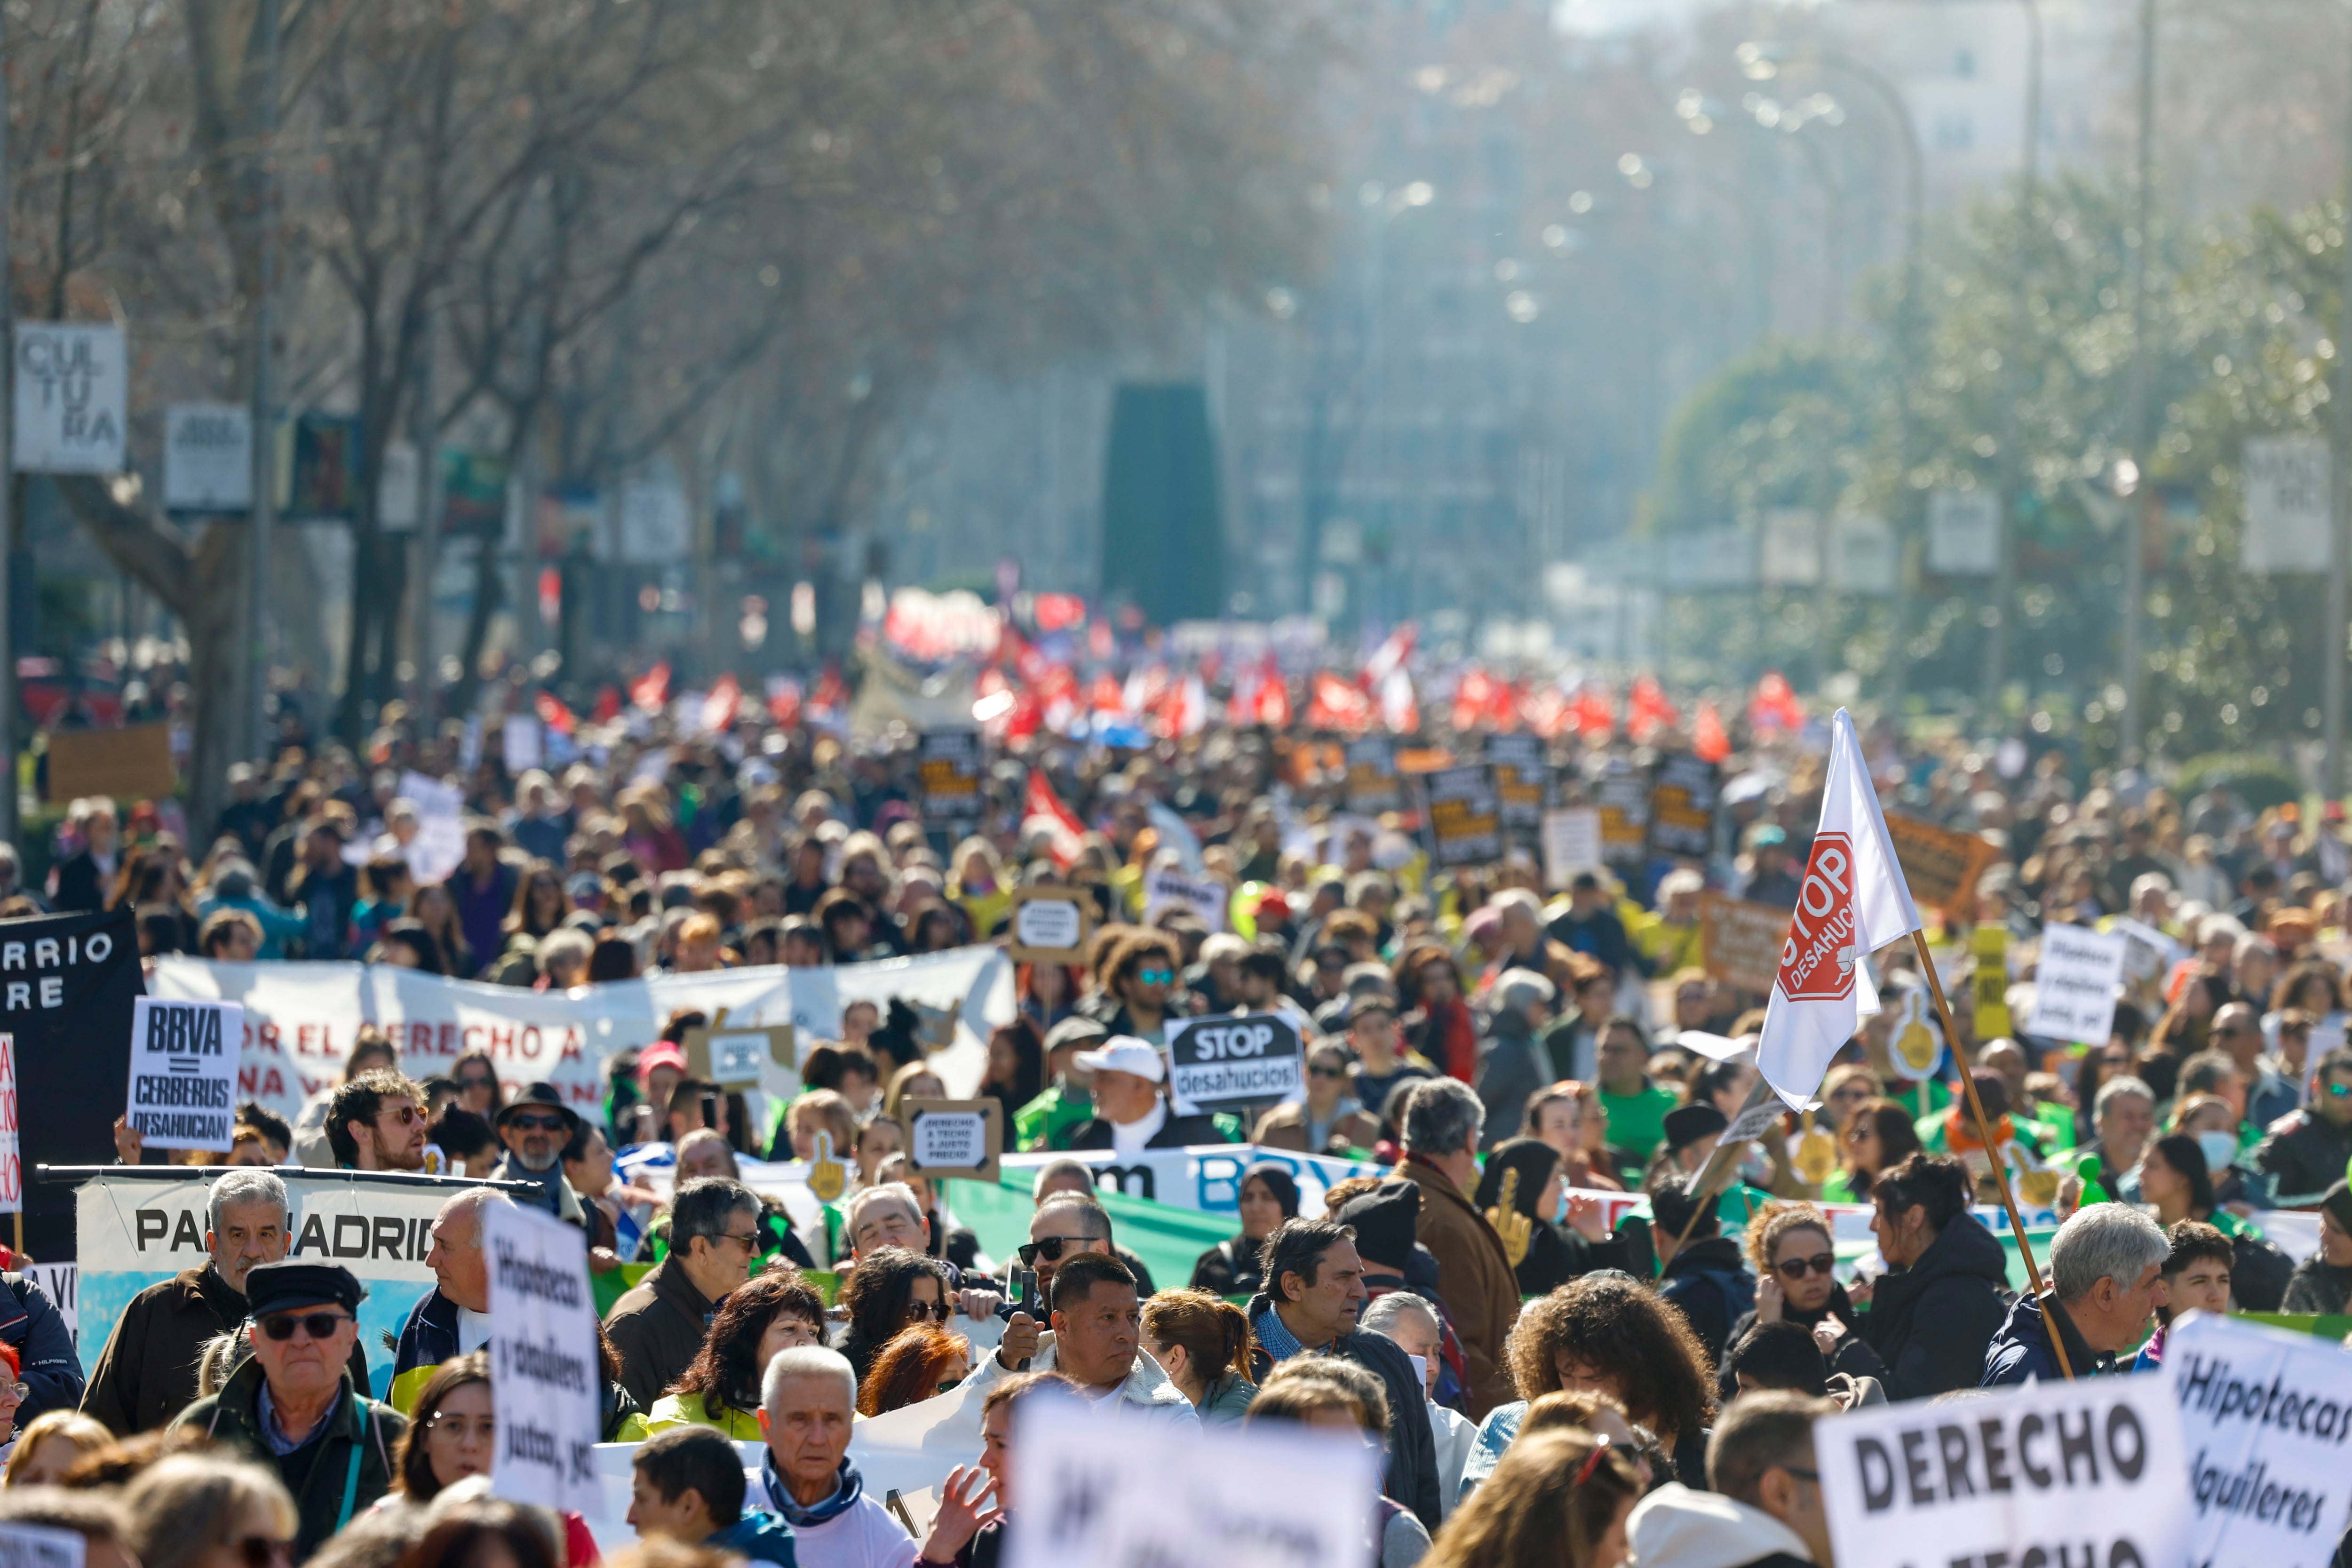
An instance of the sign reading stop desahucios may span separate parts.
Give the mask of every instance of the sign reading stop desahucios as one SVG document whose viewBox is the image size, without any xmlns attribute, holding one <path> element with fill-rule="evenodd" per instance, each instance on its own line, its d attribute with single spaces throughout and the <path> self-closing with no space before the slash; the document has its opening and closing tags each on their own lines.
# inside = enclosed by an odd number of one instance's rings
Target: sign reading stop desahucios
<svg viewBox="0 0 2352 1568">
<path fill-rule="evenodd" d="M 1295 1025 L 1276 1014 L 1254 1014 L 1233 1016 L 1187 1018 L 1170 1022 L 1171 1095 L 1180 1110 L 1189 1111 L 1286 1100 L 1303 1093 L 1302 1043 Z"/>
</svg>

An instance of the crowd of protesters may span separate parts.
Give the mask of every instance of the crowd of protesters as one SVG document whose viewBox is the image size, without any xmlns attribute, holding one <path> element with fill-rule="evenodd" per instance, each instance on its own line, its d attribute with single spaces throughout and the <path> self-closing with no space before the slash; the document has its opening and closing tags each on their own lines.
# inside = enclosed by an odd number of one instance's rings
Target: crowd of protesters
<svg viewBox="0 0 2352 1568">
<path fill-rule="evenodd" d="M 1760 998 L 1710 967 L 1701 901 L 1710 892 L 1788 909 L 1818 809 L 1822 763 L 1794 725 L 1727 739 L 1706 853 L 1630 852 L 1549 880 L 1530 842 L 1470 865 L 1438 866 L 1410 770 L 1480 753 L 1476 733 L 1423 737 L 1385 811 L 1368 810 L 1338 739 L 1294 729 L 1223 728 L 1129 749 L 1033 740 L 991 750 L 968 820 L 929 820 L 911 733 L 866 738 L 742 712 L 714 732 L 640 715 L 581 733 L 556 769 L 458 768 L 462 731 L 419 738 L 394 714 L 362 760 L 331 747 L 234 774 L 231 805 L 207 837 L 150 805 L 76 801 L 37 889 L 9 885 L 0 914 L 130 907 L 147 955 L 364 961 L 538 990 L 741 966 L 836 964 L 1004 941 L 1017 891 L 1067 887 L 1091 905 L 1093 934 L 1078 963 L 1023 964 L 976 1092 L 1002 1102 L 1009 1146 L 1073 1155 L 1225 1142 L 1347 1158 L 1372 1170 L 1310 1197 L 1282 1165 L 1255 1164 L 1239 1184 L 1238 1228 L 1180 1280 L 1153 1280 L 1074 1157 L 1037 1168 L 1027 1244 L 992 1259 L 904 1158 L 903 1100 L 946 1091 L 916 1007 L 853 1004 L 834 1038 L 803 1043 L 799 1098 L 765 1108 L 689 1075 L 687 1012 L 612 1058 L 604 1114 L 583 1116 L 551 1085 L 507 1085 L 487 1054 L 408 1062 L 380 1035 L 292 1121 L 250 1105 L 213 1182 L 203 1265 L 148 1290 L 85 1356 L 21 1277 L 0 1352 L 16 1375 L 0 1519 L 56 1525 L 126 1561 L 583 1563 L 596 1549 L 582 1525 L 494 1498 L 484 1206 L 520 1200 L 579 1226 L 593 1269 L 652 1265 L 605 1317 L 602 1437 L 636 1444 L 630 1516 L 649 1568 L 740 1558 L 832 1566 L 996 1562 L 1024 1403 L 1058 1394 L 1189 1429 L 1288 1422 L 1355 1428 L 1386 1456 L 1363 1551 L 1372 1562 L 1690 1568 L 1832 1561 L 1811 1423 L 1843 1408 L 2157 1365 L 2170 1318 L 2190 1309 L 2342 1312 L 2352 1287 L 2352 1050 L 2345 1047 L 2347 856 L 2339 812 L 2253 811 L 2226 789 L 2181 797 L 2137 770 L 2079 776 L 2061 752 L 1865 742 L 1888 810 L 1979 838 L 1987 862 L 1934 920 L 1957 1035 L 1923 1070 L 1896 1035 L 1925 980 L 1907 949 L 1874 961 L 1885 1008 L 1849 1042 L 1811 1114 L 1738 1152 L 1724 1195 L 1685 1194 L 1750 1096 Z M 284 1165 L 415 1172 L 428 1165 L 520 1185 L 453 1196 L 432 1226 L 434 1277 L 394 1345 L 388 1402 L 372 1400 L 356 1279 L 330 1263 L 289 1261 Z M 1307 1041 L 1302 1093 L 1244 1116 L 1189 1114 L 1169 1097 L 1168 1025 L 1189 1016 L 1272 1012 Z M 848 1448 L 856 1424 L 969 1388 L 984 1444 L 916 1529 L 867 1492 Z M 2104 1041 L 2026 1035 L 2042 926 L 2124 920 L 2148 946 Z M 1580 805 L 1694 740 L 1666 726 L 1643 738 L 1550 739 L 1549 800 Z M 2040 1295 L 2012 1286 L 2012 1252 L 1977 1217 L 1996 1168 L 2056 1216 Z M 745 1160 L 807 1161 L 823 1144 L 844 1162 L 846 1190 L 802 1222 L 740 1179 Z M 466 805 L 462 857 L 435 876 L 407 772 L 456 784 Z M 1220 886 L 1224 920 L 1147 897 L 1161 868 Z M 2264 1214 L 2316 1210 L 2319 1245 L 2298 1261 L 2263 1234 Z M 1961 1072 L 1984 1101 L 1990 1136 L 1965 1110 Z M 993 1349 L 957 1326 L 1002 1319 Z M 1867 1208 L 1869 1248 L 1838 1217 Z M 119 1125 L 122 1158 L 158 1160 Z"/>
</svg>

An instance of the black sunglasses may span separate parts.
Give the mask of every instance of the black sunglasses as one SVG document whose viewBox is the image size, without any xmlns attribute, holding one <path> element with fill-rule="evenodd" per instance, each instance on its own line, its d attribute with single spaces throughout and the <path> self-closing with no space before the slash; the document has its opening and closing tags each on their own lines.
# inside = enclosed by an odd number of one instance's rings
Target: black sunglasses
<svg viewBox="0 0 2352 1568">
<path fill-rule="evenodd" d="M 1792 1258 L 1777 1262 L 1772 1266 L 1775 1271 L 1792 1280 L 1804 1279 L 1809 1269 L 1826 1278 L 1832 1275 L 1836 1259 L 1832 1252 L 1824 1252 L 1806 1258 Z"/>
<path fill-rule="evenodd" d="M 498 1080 L 493 1077 L 484 1076 L 465 1076 L 456 1079 L 462 1089 L 495 1088 Z"/>
<path fill-rule="evenodd" d="M 1039 1241 L 1023 1244 L 1016 1250 L 1024 1265 L 1033 1266 L 1040 1254 L 1048 1261 L 1058 1262 L 1066 1247 L 1084 1248 L 1092 1238 L 1080 1237 L 1049 1237 Z"/>
<path fill-rule="evenodd" d="M 1325 1065 L 1311 1066 L 1307 1070 L 1310 1077 L 1321 1079 L 1343 1079 L 1346 1075 L 1344 1069 Z"/>
<path fill-rule="evenodd" d="M 564 1125 L 561 1118 L 523 1115 L 519 1115 L 509 1119 L 509 1125 L 528 1130 L 551 1131 L 560 1130 Z"/>
<path fill-rule="evenodd" d="M 282 1342 L 292 1339 L 299 1326 L 310 1339 L 322 1341 L 332 1336 L 341 1323 L 352 1321 L 344 1314 L 327 1311 L 302 1313 L 268 1314 L 260 1320 L 260 1327 L 270 1341 Z"/>
</svg>

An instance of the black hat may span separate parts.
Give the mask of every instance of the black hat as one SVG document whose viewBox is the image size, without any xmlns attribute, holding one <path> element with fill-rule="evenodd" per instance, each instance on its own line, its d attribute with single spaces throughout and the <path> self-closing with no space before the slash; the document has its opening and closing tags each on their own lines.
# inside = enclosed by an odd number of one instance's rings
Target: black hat
<svg viewBox="0 0 2352 1568">
<path fill-rule="evenodd" d="M 1355 1228 L 1358 1251 L 1364 1260 L 1394 1273 L 1403 1274 L 1412 1258 L 1422 1196 L 1417 1183 L 1393 1178 L 1345 1204 L 1334 1217 L 1339 1224 Z"/>
<path fill-rule="evenodd" d="M 368 1292 L 350 1269 L 336 1264 L 286 1260 L 255 1266 L 247 1272 L 246 1289 L 250 1313 L 257 1319 L 268 1313 L 335 1304 L 353 1313 Z"/>
<path fill-rule="evenodd" d="M 1701 1102 L 1679 1107 L 1666 1114 L 1664 1120 L 1664 1129 L 1668 1149 L 1677 1152 L 1710 1135 L 1719 1135 L 1728 1128 L 1729 1121 L 1719 1109 L 1709 1103 Z"/>
<path fill-rule="evenodd" d="M 567 1134 L 578 1131 L 580 1118 L 564 1101 L 561 1091 L 550 1082 L 534 1082 L 520 1092 L 515 1100 L 499 1109 L 494 1118 L 495 1124 L 503 1131 L 513 1114 L 524 1109 L 553 1110 L 562 1118 Z"/>
</svg>

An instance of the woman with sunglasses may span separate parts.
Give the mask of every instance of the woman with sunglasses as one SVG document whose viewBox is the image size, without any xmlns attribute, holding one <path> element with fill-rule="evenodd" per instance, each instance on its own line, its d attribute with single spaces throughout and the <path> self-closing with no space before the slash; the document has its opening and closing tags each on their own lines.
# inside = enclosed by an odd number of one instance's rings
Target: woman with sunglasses
<svg viewBox="0 0 2352 1568">
<path fill-rule="evenodd" d="M 1880 1174 L 1921 1148 L 1913 1119 L 1902 1106 L 1888 1099 L 1867 1099 L 1852 1109 L 1838 1135 L 1841 1167 L 1822 1188 L 1822 1200 L 1832 1203 L 1869 1203 L 1874 1183 Z"/>
<path fill-rule="evenodd" d="M 840 1303 L 849 1311 L 849 1328 L 838 1348 L 850 1362 L 862 1384 L 883 1348 L 908 1325 L 925 1322 L 944 1323 L 956 1308 L 951 1275 L 947 1264 L 901 1247 L 884 1247 L 860 1256 L 841 1289 Z"/>
<path fill-rule="evenodd" d="M 458 1087 L 458 1103 L 470 1112 L 488 1121 L 505 1104 L 505 1098 L 500 1079 L 489 1056 L 485 1051 L 474 1050 L 460 1056 L 453 1064 L 450 1075 Z"/>
<path fill-rule="evenodd" d="M 142 1568 L 292 1568 L 298 1521 L 293 1502 L 278 1477 L 260 1466 L 218 1455 L 183 1453 L 162 1458 L 136 1475 L 122 1492 L 121 1503 L 130 1526 L 124 1542 Z"/>
<path fill-rule="evenodd" d="M 1347 1048 L 1335 1041 L 1324 1041 L 1308 1048 L 1306 1060 L 1306 1092 L 1303 1100 L 1275 1107 L 1259 1119 L 1252 1142 L 1263 1147 L 1344 1157 L 1355 1150 L 1371 1150 L 1380 1137 L 1379 1122 L 1349 1090 L 1354 1059 Z"/>
<path fill-rule="evenodd" d="M 1601 1268 L 1625 1268 L 1630 1265 L 1621 1243 L 1611 1238 L 1596 1209 L 1588 1205 L 1580 1209 L 1569 1203 L 1558 1151 L 1540 1138 L 1522 1137 L 1505 1141 L 1489 1152 L 1476 1192 L 1475 1205 L 1492 1223 L 1512 1256 L 1521 1294 L 1540 1297 L 1578 1277 Z M 1564 1228 L 1562 1222 L 1571 1220 L 1578 1228 Z"/>
<path fill-rule="evenodd" d="M 1254 1295 L 1264 1288 L 1260 1254 L 1264 1242 L 1286 1221 L 1299 1215 L 1300 1193 L 1294 1175 L 1282 1166 L 1268 1163 L 1254 1166 L 1244 1174 L 1236 1198 L 1242 1231 L 1202 1254 L 1196 1261 L 1189 1288 L 1222 1297 Z"/>
<path fill-rule="evenodd" d="M 1832 1372 L 1841 1371 L 1840 1359 L 1857 1341 L 1852 1331 L 1860 1320 L 1852 1300 L 1834 1276 L 1836 1259 L 1829 1217 L 1809 1202 L 1777 1202 L 1765 1205 L 1747 1230 L 1744 1247 L 1759 1279 L 1756 1308 L 1736 1321 L 1726 1342 L 1726 1357 L 1718 1372 L 1718 1390 L 1727 1403 L 1739 1392 L 1730 1372 L 1728 1354 L 1759 1324 L 1786 1321 L 1811 1330 Z"/>
<path fill-rule="evenodd" d="M 973 1357 L 970 1341 L 933 1321 L 915 1322 L 898 1333 L 876 1355 L 869 1370 L 861 1380 L 856 1407 L 859 1415 L 877 1416 L 953 1391 L 971 1374 Z"/>
<path fill-rule="evenodd" d="M 757 1416 L 761 1373 L 774 1355 L 785 1349 L 824 1342 L 824 1307 L 821 1295 L 789 1266 L 757 1274 L 725 1296 L 700 1351 L 674 1384 L 655 1404 L 645 1423 L 648 1434 L 688 1424 L 712 1426 L 735 1441 L 761 1441 Z"/>
</svg>

